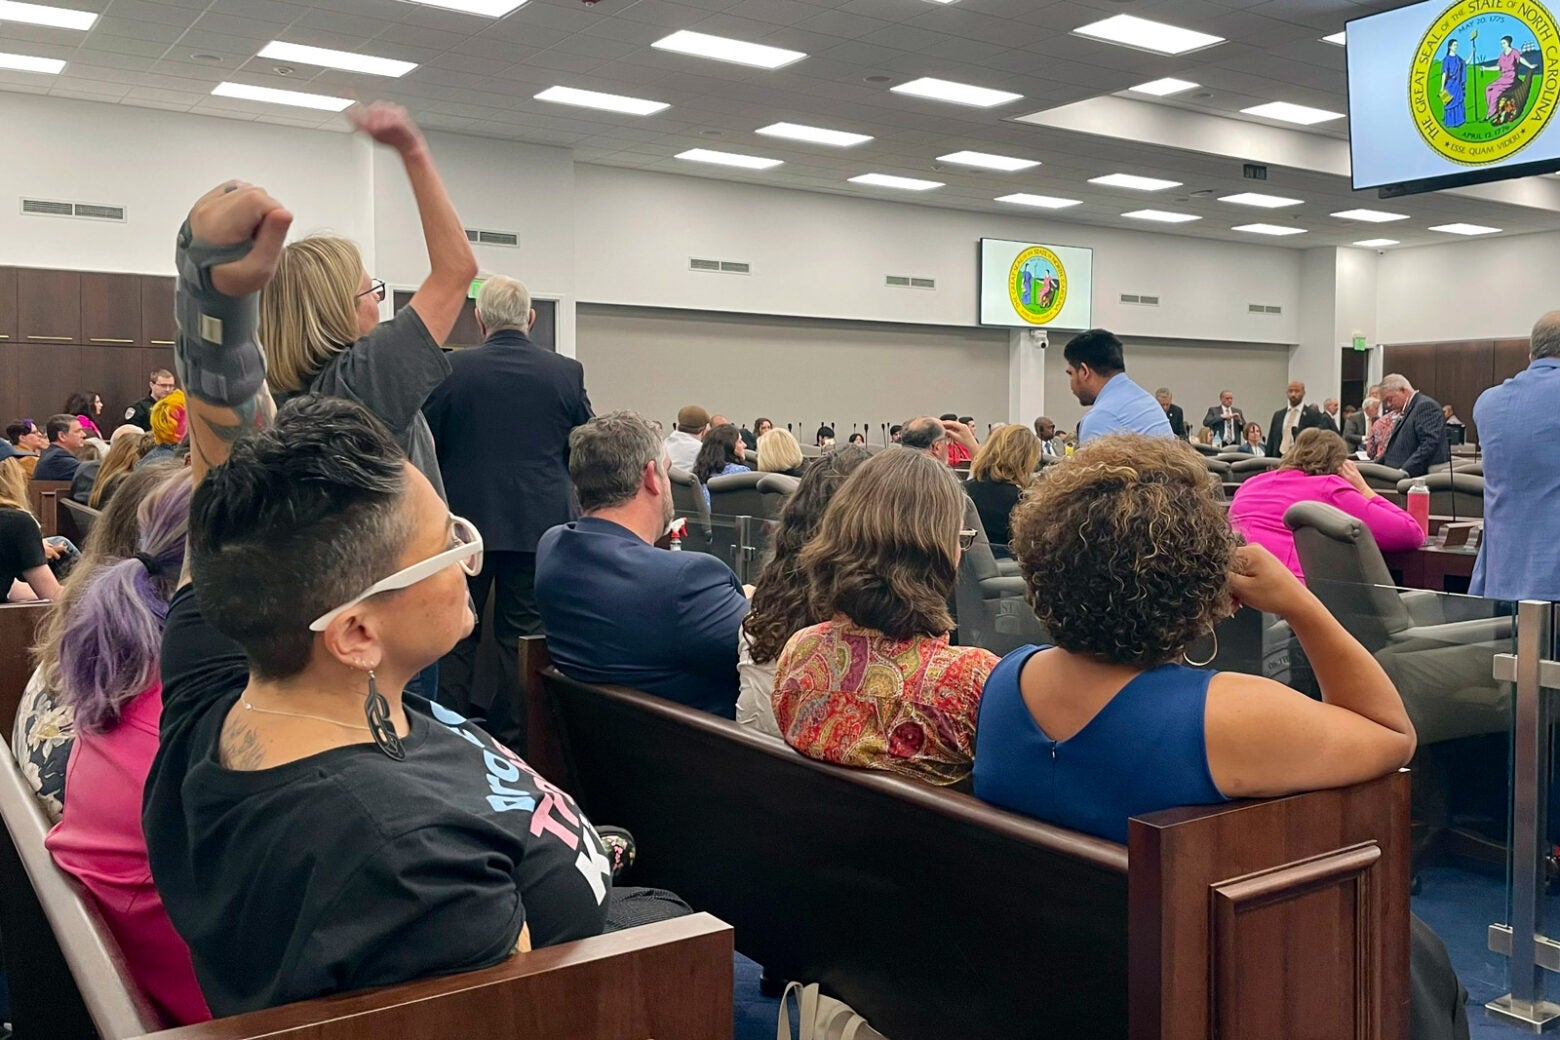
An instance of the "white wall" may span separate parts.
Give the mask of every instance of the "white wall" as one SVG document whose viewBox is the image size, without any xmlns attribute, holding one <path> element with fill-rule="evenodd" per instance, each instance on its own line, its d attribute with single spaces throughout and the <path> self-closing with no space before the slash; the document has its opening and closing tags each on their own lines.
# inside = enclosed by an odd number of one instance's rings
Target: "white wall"
<svg viewBox="0 0 1560 1040">
<path fill-rule="evenodd" d="M 1377 340 L 1385 344 L 1527 337 L 1536 318 L 1560 306 L 1560 285 L 1555 276 L 1560 267 L 1560 232 L 1464 239 L 1443 245 L 1388 251 L 1379 261 Z"/>
</svg>

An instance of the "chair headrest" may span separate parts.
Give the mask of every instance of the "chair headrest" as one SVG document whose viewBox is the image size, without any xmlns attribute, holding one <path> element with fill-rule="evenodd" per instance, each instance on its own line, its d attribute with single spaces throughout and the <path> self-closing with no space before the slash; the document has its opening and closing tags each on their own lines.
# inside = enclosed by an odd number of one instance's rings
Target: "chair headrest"
<svg viewBox="0 0 1560 1040">
<path fill-rule="evenodd" d="M 699 481 L 689 472 L 674 466 L 668 469 L 670 483 L 686 486 L 697 486 Z"/>
<path fill-rule="evenodd" d="M 775 473 L 765 473 L 761 474 L 756 486 L 761 493 L 787 495 L 794 493 L 799 484 L 799 478 L 785 474 Z"/>
<path fill-rule="evenodd" d="M 1292 532 L 1305 527 L 1312 528 L 1334 540 L 1348 542 L 1356 542 L 1365 529 L 1361 521 L 1334 507 L 1324 503 L 1307 501 L 1294 503 L 1284 512 L 1283 520 Z"/>
<path fill-rule="evenodd" d="M 765 475 L 750 470 L 742 473 L 735 473 L 723 476 L 713 476 L 705 483 L 712 493 L 755 488 Z"/>
<path fill-rule="evenodd" d="M 1442 470 L 1428 473 L 1423 479 L 1428 490 L 1432 492 L 1452 490 L 1482 496 L 1484 492 L 1484 480 L 1482 475 L 1460 471 L 1449 474 Z M 1398 490 L 1405 494 L 1414 483 L 1416 478 L 1405 478 L 1398 483 Z"/>
</svg>

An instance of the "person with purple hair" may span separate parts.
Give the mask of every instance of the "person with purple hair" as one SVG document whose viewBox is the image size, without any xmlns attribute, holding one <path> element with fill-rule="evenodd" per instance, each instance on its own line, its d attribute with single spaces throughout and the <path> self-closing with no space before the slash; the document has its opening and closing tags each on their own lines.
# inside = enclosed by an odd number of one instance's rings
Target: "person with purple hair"
<svg viewBox="0 0 1560 1040">
<path fill-rule="evenodd" d="M 127 476 L 93 531 L 79 569 L 52 606 L 34 654 L 38 667 L 18 713 L 12 742 L 24 772 L 57 823 L 44 842 L 58 865 L 90 891 L 141 989 L 169 1021 L 184 1025 L 212 1017 L 195 977 L 188 948 L 170 923 L 152 879 L 140 820 L 141 792 L 158 749 L 162 696 L 159 668 L 164 621 L 183 566 L 192 484 L 184 468 L 164 464 Z"/>
</svg>

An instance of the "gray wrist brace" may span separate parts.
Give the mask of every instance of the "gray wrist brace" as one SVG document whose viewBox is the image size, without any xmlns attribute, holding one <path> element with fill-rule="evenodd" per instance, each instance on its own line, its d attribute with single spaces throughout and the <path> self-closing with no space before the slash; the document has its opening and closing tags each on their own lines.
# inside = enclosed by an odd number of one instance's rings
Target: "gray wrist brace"
<svg viewBox="0 0 1560 1040">
<path fill-rule="evenodd" d="M 194 240 L 188 219 L 179 231 L 176 254 L 178 276 L 175 309 L 178 328 L 175 357 L 179 378 L 189 394 L 203 401 L 220 406 L 235 406 L 252 400 L 266 384 L 266 363 L 258 337 L 259 295 L 255 293 L 240 297 L 229 297 L 216 290 L 211 283 L 211 268 L 245 257 L 253 247 L 251 240 L 224 247 Z"/>
</svg>

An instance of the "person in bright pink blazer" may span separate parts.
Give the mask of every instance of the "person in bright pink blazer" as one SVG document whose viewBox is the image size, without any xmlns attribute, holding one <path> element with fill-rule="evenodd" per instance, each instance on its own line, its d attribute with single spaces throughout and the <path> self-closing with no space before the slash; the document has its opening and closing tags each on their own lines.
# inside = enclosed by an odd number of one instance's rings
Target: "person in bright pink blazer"
<svg viewBox="0 0 1560 1040">
<path fill-rule="evenodd" d="M 1383 553 L 1418 548 L 1424 541 L 1424 532 L 1406 511 L 1384 498 L 1370 487 L 1348 456 L 1347 445 L 1337 433 L 1315 428 L 1302 431 L 1277 469 L 1251 477 L 1240 485 L 1229 508 L 1230 525 L 1250 542 L 1263 545 L 1303 581 L 1304 575 L 1294 544 L 1293 535 L 1282 518 L 1289 507 L 1297 502 L 1314 501 L 1334 506 L 1365 523 Z"/>
</svg>

